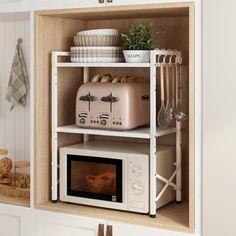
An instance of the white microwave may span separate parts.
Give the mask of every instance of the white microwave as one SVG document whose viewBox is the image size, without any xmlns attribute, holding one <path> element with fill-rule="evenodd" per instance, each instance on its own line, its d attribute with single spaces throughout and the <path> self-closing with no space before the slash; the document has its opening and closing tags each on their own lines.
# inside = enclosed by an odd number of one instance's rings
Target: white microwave
<svg viewBox="0 0 236 236">
<path fill-rule="evenodd" d="M 141 144 L 141 146 L 134 144 L 129 144 L 121 142 L 95 141 L 61 148 L 60 151 L 60 200 L 62 201 L 89 205 L 122 210 L 146 213 L 149 211 L 149 157 L 148 153 L 149 149 L 149 145 Z"/>
<path fill-rule="evenodd" d="M 149 213 L 149 144 L 126 143 L 122 142 L 100 141 L 92 141 L 90 142 L 64 147 L 60 149 L 60 199 L 61 201 L 81 204 L 100 207 L 143 213 Z M 161 168 L 167 168 L 167 163 L 171 163 L 174 158 L 173 152 L 170 151 L 168 156 L 168 152 L 161 152 L 165 154 L 157 158 L 163 162 L 159 163 Z M 158 206 L 159 207 L 175 199 L 175 195 L 174 191 L 170 189 L 166 193 Z M 163 186 L 163 182 L 157 189 L 159 192 Z M 174 170 L 167 169 L 165 173 L 170 173 Z"/>
</svg>

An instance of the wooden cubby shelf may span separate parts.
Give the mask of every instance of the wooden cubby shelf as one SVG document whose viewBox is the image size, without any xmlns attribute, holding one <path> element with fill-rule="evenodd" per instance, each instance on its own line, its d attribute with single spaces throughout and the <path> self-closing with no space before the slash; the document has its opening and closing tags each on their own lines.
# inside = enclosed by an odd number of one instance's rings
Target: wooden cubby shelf
<svg viewBox="0 0 236 236">
<path fill-rule="evenodd" d="M 42 11 L 36 12 L 35 19 L 36 30 L 35 39 L 35 63 L 36 67 L 35 74 L 35 174 L 35 206 L 41 209 L 91 217 L 108 219 L 118 221 L 185 232 L 193 232 L 195 225 L 194 217 L 195 213 L 194 207 L 195 203 L 194 198 L 194 111 L 194 57 L 194 3 L 172 3 L 170 4 L 157 4 L 86 9 L 50 11 Z M 91 135 L 91 139 L 151 143 L 151 133 L 149 127 L 142 127 L 128 131 L 121 131 L 80 128 L 75 125 L 75 106 L 77 90 L 83 82 L 84 68 L 89 67 L 89 75 L 106 74 L 121 76 L 141 76 L 151 83 L 150 76 L 150 63 L 133 64 L 129 63 L 69 63 L 69 55 L 70 47 L 73 46 L 73 35 L 82 30 L 101 28 L 117 28 L 121 33 L 126 32 L 130 24 L 141 22 L 148 19 L 152 24 L 152 28 L 155 33 L 161 26 L 165 26 L 165 35 L 157 41 L 155 48 L 176 49 L 182 52 L 182 76 L 183 80 L 182 89 L 183 112 L 187 114 L 188 119 L 184 123 L 182 129 L 182 192 L 183 200 L 182 204 L 172 203 L 157 210 L 157 217 L 153 219 L 146 215 L 74 204 L 69 204 L 62 202 L 52 203 L 51 188 L 52 175 L 51 171 L 52 155 L 52 130 L 56 131 L 58 138 L 58 152 L 60 147 L 83 142 L 83 134 Z M 59 69 L 56 74 L 58 78 L 57 89 L 58 98 L 57 103 L 57 124 L 54 130 L 52 124 L 52 86 L 51 82 L 52 68 L 51 58 L 52 52 L 63 54 L 68 58 L 61 60 L 54 65 Z M 175 145 L 176 133 L 176 128 L 172 127 L 165 129 L 156 128 L 156 144 Z M 155 130 L 155 124 L 151 123 L 152 136 Z M 160 81 L 157 75 L 157 95 Z M 157 107 L 160 103 L 158 96 Z"/>
<path fill-rule="evenodd" d="M 181 204 L 172 203 L 158 210 L 158 214 L 156 219 L 153 219 L 142 214 L 106 209 L 81 205 L 77 205 L 60 202 L 56 203 L 57 204 L 50 202 L 46 202 L 38 206 L 41 209 L 53 211 L 63 213 L 68 213 L 73 215 L 77 215 L 96 218 L 103 219 L 111 221 L 113 220 L 125 223 L 137 224 L 145 226 L 156 227 L 170 230 L 174 230 L 184 232 L 190 232 L 189 228 L 188 217 L 188 202 L 184 202 Z"/>
</svg>

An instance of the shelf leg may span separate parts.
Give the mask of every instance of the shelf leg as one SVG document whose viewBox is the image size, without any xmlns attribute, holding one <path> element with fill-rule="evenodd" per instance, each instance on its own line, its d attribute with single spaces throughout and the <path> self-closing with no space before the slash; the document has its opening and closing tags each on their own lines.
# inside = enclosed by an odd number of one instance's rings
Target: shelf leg
<svg viewBox="0 0 236 236">
<path fill-rule="evenodd" d="M 51 164 L 52 172 L 52 184 L 51 188 L 52 194 L 52 201 L 53 203 L 57 202 L 58 196 L 58 163 L 57 159 L 58 153 L 57 155 L 58 150 L 57 139 L 57 135 L 58 134 L 54 133 L 52 139 L 52 160 Z"/>
<path fill-rule="evenodd" d="M 53 52 L 51 57 L 52 63 L 51 85 L 52 98 L 51 107 L 52 111 L 52 115 L 51 128 L 52 126 L 51 135 L 52 141 L 51 146 L 52 144 L 51 158 L 52 182 L 51 190 L 52 194 L 52 202 L 56 202 L 58 198 L 58 142 L 58 138 L 57 134 L 56 129 L 58 125 L 57 108 L 58 110 L 57 97 L 57 92 L 58 74 L 57 65 L 56 67 L 57 60 L 57 56 L 58 58 L 57 52 Z"/>
<path fill-rule="evenodd" d="M 177 203 L 181 203 L 182 199 L 182 122 L 180 121 L 176 121 L 176 169 L 178 170 L 176 176 L 176 187 L 177 185 L 176 192 L 176 201 Z"/>
<path fill-rule="evenodd" d="M 149 178 L 150 184 L 150 198 L 149 207 L 150 205 L 149 213 L 151 217 L 155 216 L 156 214 L 156 197 L 157 193 L 156 188 L 157 190 L 156 181 L 156 130 L 156 75 L 157 71 L 156 66 L 156 56 L 155 51 L 151 51 L 150 56 L 150 64 L 151 62 L 150 69 L 150 120 L 150 169 L 150 174 Z"/>
<path fill-rule="evenodd" d="M 89 67 L 84 67 L 83 70 L 83 83 L 85 83 L 89 82 Z M 83 134 L 83 142 L 85 143 L 89 141 L 89 135 L 87 134 Z"/>
<path fill-rule="evenodd" d="M 85 83 L 89 82 L 89 67 L 83 67 L 83 83 Z"/>
</svg>

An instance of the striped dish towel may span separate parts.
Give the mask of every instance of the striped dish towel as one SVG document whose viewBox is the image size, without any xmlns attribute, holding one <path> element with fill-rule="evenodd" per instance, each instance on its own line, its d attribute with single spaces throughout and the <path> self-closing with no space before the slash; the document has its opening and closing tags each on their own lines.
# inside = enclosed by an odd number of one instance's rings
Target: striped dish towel
<svg viewBox="0 0 236 236">
<path fill-rule="evenodd" d="M 25 107 L 26 103 L 26 96 L 28 92 L 29 88 L 29 80 L 27 72 L 23 53 L 21 45 L 22 41 L 18 41 L 18 42 L 13 60 L 10 76 L 8 85 L 7 90 L 6 98 L 11 104 L 10 108 L 11 112 L 12 110 L 17 103 Z"/>
</svg>

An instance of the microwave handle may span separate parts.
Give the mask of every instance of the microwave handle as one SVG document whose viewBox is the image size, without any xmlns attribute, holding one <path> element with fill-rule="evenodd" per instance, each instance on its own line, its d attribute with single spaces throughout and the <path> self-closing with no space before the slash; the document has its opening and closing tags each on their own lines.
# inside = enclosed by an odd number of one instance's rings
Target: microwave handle
<svg viewBox="0 0 236 236">
<path fill-rule="evenodd" d="M 104 236 L 104 224 L 99 224 L 98 227 L 98 236 Z"/>
<path fill-rule="evenodd" d="M 111 225 L 107 225 L 106 234 L 106 236 L 112 236 L 112 226 Z"/>
</svg>

